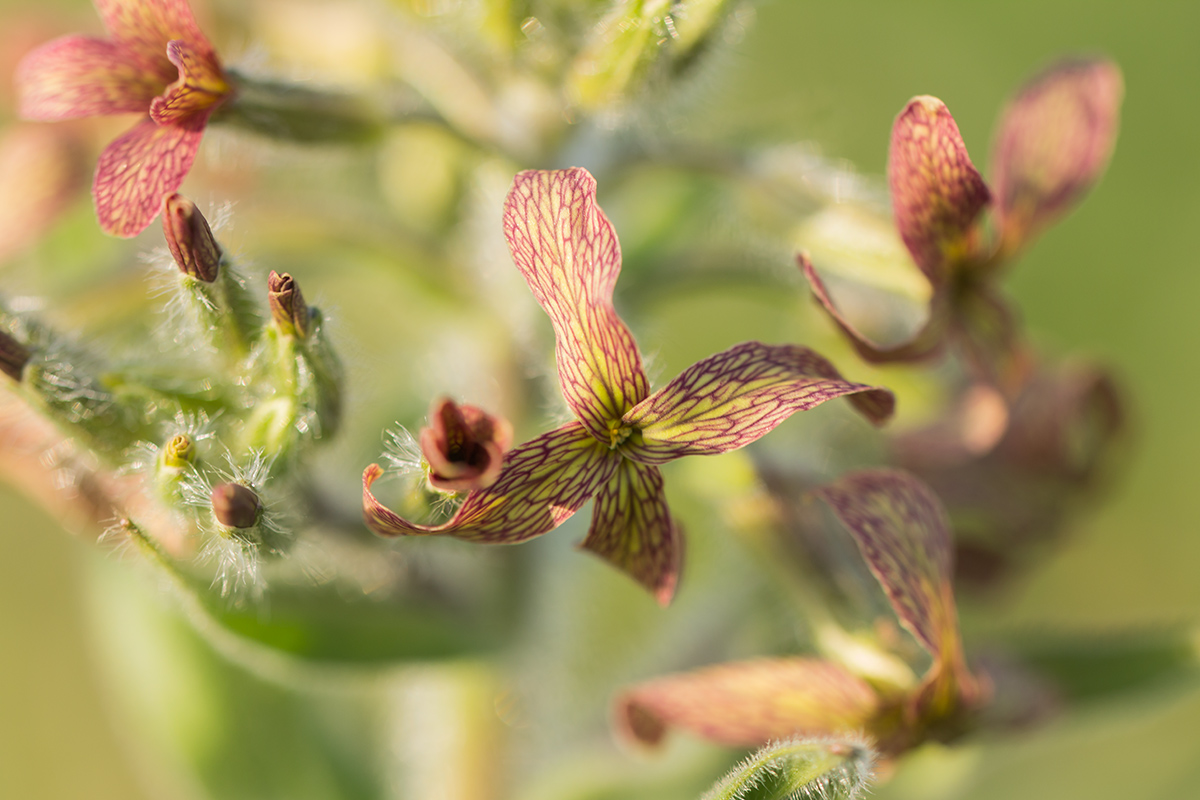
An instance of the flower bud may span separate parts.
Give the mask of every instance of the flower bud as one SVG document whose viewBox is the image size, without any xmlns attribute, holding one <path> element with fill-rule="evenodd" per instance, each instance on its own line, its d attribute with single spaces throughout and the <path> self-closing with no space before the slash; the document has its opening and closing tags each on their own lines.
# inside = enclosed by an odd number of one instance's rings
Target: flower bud
<svg viewBox="0 0 1200 800">
<path fill-rule="evenodd" d="M 212 509 L 215 517 L 224 527 L 236 529 L 245 529 L 253 527 L 257 524 L 261 509 L 261 503 L 257 494 L 247 486 L 237 483 L 224 483 L 215 487 L 211 493 Z"/>
<path fill-rule="evenodd" d="M 4 331 L 0 331 L 0 370 L 17 382 L 21 381 L 24 368 L 30 357 L 30 350 Z"/>
<path fill-rule="evenodd" d="M 162 450 L 162 462 L 165 467 L 176 469 L 183 469 L 195 460 L 195 444 L 192 438 L 186 434 L 177 434 L 169 440 Z"/>
<path fill-rule="evenodd" d="M 191 200 L 175 192 L 164 200 L 163 221 L 164 233 L 168 247 L 179 269 L 185 274 L 206 283 L 213 283 L 218 275 L 222 252 L 206 220 Z"/>
<path fill-rule="evenodd" d="M 422 453 L 429 466 L 429 483 L 433 488 L 450 492 L 459 492 L 485 488 L 495 482 L 500 472 L 504 452 L 511 446 L 512 432 L 510 424 L 503 418 L 491 415 L 474 406 L 467 405 L 459 406 L 447 397 L 434 402 L 430 412 L 430 425 L 421 430 L 419 437 Z"/>
<path fill-rule="evenodd" d="M 309 332 L 309 311 L 299 287 L 290 274 L 286 273 L 281 274 L 271 271 L 268 280 L 268 301 L 274 323 L 282 333 L 300 338 L 306 338 Z"/>
</svg>

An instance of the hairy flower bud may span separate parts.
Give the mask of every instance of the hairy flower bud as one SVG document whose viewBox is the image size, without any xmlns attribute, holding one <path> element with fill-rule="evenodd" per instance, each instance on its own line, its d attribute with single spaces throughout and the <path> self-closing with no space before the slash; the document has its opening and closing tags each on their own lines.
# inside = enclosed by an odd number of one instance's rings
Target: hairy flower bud
<svg viewBox="0 0 1200 800">
<path fill-rule="evenodd" d="M 211 496 L 213 512 L 218 522 L 229 528 L 242 529 L 254 527 L 258 521 L 261 508 L 261 503 L 257 494 L 247 486 L 237 483 L 225 483 L 214 487 Z"/>
<path fill-rule="evenodd" d="M 24 368 L 30 357 L 30 350 L 4 331 L 0 331 L 0 370 L 15 381 L 21 381 Z"/>
<path fill-rule="evenodd" d="M 171 438 L 163 448 L 162 453 L 162 462 L 165 467 L 176 469 L 182 469 L 194 461 L 195 457 L 195 441 L 186 434 L 177 434 Z"/>
<path fill-rule="evenodd" d="M 222 252 L 206 220 L 191 200 L 175 192 L 164 200 L 163 221 L 164 233 L 168 247 L 174 260 L 182 272 L 198 280 L 208 283 L 214 282 L 218 275 Z"/>
<path fill-rule="evenodd" d="M 430 426 L 421 430 L 419 437 L 422 453 L 430 468 L 429 477 L 430 486 L 443 491 L 458 492 L 484 488 L 494 483 L 499 474 L 504 452 L 511 446 L 512 430 L 507 420 L 489 414 L 471 405 L 457 405 L 447 397 L 434 402 L 429 414 Z"/>
<path fill-rule="evenodd" d="M 281 332 L 303 339 L 307 337 L 309 332 L 309 311 L 299 287 L 290 274 L 286 273 L 281 274 L 271 271 L 268 280 L 268 300 L 273 320 Z"/>
</svg>

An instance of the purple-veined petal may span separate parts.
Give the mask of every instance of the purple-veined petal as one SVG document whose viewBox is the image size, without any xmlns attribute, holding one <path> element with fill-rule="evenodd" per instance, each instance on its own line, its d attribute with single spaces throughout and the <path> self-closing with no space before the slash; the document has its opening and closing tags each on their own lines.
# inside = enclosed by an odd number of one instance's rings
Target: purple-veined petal
<svg viewBox="0 0 1200 800">
<path fill-rule="evenodd" d="M 371 493 L 370 487 L 384 472 L 377 464 L 368 467 L 363 476 L 363 509 L 365 522 L 372 531 L 383 536 L 441 534 L 477 541 L 495 543 L 518 543 L 550 531 L 574 514 L 613 476 L 621 457 L 598 442 L 577 422 L 573 422 L 516 447 L 507 454 L 498 480 L 490 487 L 470 492 L 453 518 L 444 524 L 431 526 L 411 523 L 383 506 Z"/>
<path fill-rule="evenodd" d="M 147 117 L 108 146 L 99 159 L 93 185 L 93 197 L 101 228 L 110 234 L 128 238 L 136 235 L 146 228 L 161 210 L 164 197 L 176 191 L 193 165 L 202 137 L 207 114 L 200 114 L 179 125 L 159 125 Z"/>
<path fill-rule="evenodd" d="M 811 350 L 793 345 L 768 345 L 758 342 L 745 342 L 694 364 L 657 392 L 629 411 L 622 420 L 628 437 L 620 447 L 628 457 L 646 464 L 660 464 L 686 455 L 712 455 L 740 448 L 764 436 L 795 412 L 810 409 L 829 400 L 848 395 L 852 403 L 873 422 L 880 423 L 892 415 L 895 399 L 889 390 L 846 381 L 828 361 Z"/>
<path fill-rule="evenodd" d="M 972 163 L 956 123 L 943 102 L 931 96 L 920 96 L 912 99 L 896 119 L 892 131 L 888 163 L 888 176 L 896 225 L 902 239 L 919 266 L 936 287 L 943 281 L 947 267 L 972 255 L 971 232 L 977 217 L 990 200 L 988 188 Z"/>
<path fill-rule="evenodd" d="M 682 558 L 683 544 L 681 532 L 671 518 L 664 493 L 662 476 L 657 467 L 640 464 L 623 458 L 613 478 L 596 493 L 591 528 L 581 547 L 598 555 L 628 574 L 652 592 L 661 605 L 667 605 L 672 598 L 677 584 Z"/>
<path fill-rule="evenodd" d="M 880 697 L 866 682 L 833 663 L 806 657 L 735 662 L 652 680 L 633 687 L 617 699 L 615 713 L 617 730 L 626 737 L 652 746 L 660 742 L 669 727 L 681 728 L 706 739 L 730 746 L 754 746 L 793 735 L 824 735 L 862 731 L 881 708 Z"/>
<path fill-rule="evenodd" d="M 143 63 L 145 69 L 155 74 L 164 86 L 177 78 L 177 71 L 167 56 L 167 43 L 172 40 L 182 40 L 204 57 L 215 60 L 212 45 L 199 29 L 187 0 L 94 0 L 98 11 L 114 42 Z"/>
<path fill-rule="evenodd" d="M 923 327 L 907 340 L 891 346 L 881 346 L 860 332 L 836 307 L 825 286 L 806 254 L 799 253 L 797 260 L 818 302 L 851 343 L 860 357 L 871 363 L 904 362 L 919 361 L 935 357 L 940 353 L 945 342 L 945 334 L 950 316 L 949 298 L 942 285 L 934 284 L 934 295 L 930 299 L 929 316 Z"/>
<path fill-rule="evenodd" d="M 222 71 L 210 55 L 206 57 L 181 40 L 172 40 L 166 48 L 171 62 L 179 69 L 179 77 L 161 96 L 154 99 L 149 107 L 151 116 L 158 124 L 180 124 L 188 119 L 207 112 L 227 97 L 232 90 Z"/>
<path fill-rule="evenodd" d="M 606 444 L 612 444 L 621 416 L 648 395 L 649 387 L 635 340 L 612 306 L 612 294 L 621 266 L 620 245 L 610 222 L 596 203 L 596 182 L 586 170 L 576 168 L 559 171 L 526 171 L 518 174 L 504 204 L 504 231 L 515 263 L 552 322 L 556 338 L 556 356 L 561 387 L 568 405 L 592 435 Z"/>
<path fill-rule="evenodd" d="M 1052 219 L 1068 210 L 1106 169 L 1116 140 L 1123 89 L 1122 74 L 1114 62 L 1102 59 L 1073 61 L 1056 65 L 1030 82 L 1008 105 L 998 126 L 992 159 L 998 219 L 1007 246 L 1016 247 Z"/>
<path fill-rule="evenodd" d="M 952 547 L 947 518 L 940 501 L 926 485 L 909 473 L 891 469 L 870 469 L 847 474 L 837 481 L 814 491 L 826 501 L 854 539 L 870 569 L 882 586 L 902 624 L 936 660 L 949 649 L 958 647 L 958 627 L 952 591 Z"/>
<path fill-rule="evenodd" d="M 111 114 L 147 111 L 152 100 L 167 85 L 155 75 L 147 73 L 140 61 L 112 42 L 85 36 L 73 35 L 54 40 L 27 54 L 17 69 L 15 80 L 20 95 L 18 112 L 24 119 L 50 121 Z"/>
</svg>

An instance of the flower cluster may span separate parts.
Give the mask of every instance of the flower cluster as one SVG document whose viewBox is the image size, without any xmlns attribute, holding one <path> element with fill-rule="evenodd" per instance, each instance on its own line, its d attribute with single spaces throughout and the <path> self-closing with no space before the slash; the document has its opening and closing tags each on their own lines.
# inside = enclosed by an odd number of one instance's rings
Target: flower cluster
<svg viewBox="0 0 1200 800">
<path fill-rule="evenodd" d="M 717 454 L 743 447 L 768 433 L 790 415 L 844 395 L 874 423 L 890 417 L 894 400 L 889 391 L 845 380 L 825 359 L 804 347 L 747 342 L 694 364 L 657 392 L 651 393 L 636 342 L 612 305 L 612 294 L 621 267 L 620 249 L 613 227 L 596 203 L 596 182 L 585 169 L 551 172 L 529 171 L 518 174 L 505 202 L 504 229 L 513 259 L 554 326 L 560 388 L 576 420 L 514 448 L 506 457 L 494 484 L 470 492 L 451 521 L 431 527 L 407 521 L 378 502 L 370 488 L 384 471 L 376 464 L 364 471 L 364 517 L 370 529 L 384 536 L 438 534 L 491 543 L 518 543 L 551 531 L 595 497 L 591 528 L 581 545 L 631 575 L 665 604 L 674 595 L 682 558 L 681 533 L 669 514 L 659 465 L 684 456 Z"/>
</svg>

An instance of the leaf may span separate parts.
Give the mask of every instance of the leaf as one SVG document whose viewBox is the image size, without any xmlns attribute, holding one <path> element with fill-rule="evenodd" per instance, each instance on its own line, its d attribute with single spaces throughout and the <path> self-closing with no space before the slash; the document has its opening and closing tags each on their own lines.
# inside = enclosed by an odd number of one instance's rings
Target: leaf
<svg viewBox="0 0 1200 800">
<path fill-rule="evenodd" d="M 751 791 L 769 788 L 769 795 L 756 792 L 756 796 L 793 800 L 850 800 L 859 796 L 871 780 L 874 755 L 866 744 L 855 740 L 790 739 L 768 745 L 744 760 L 703 796 L 702 800 L 749 800 Z"/>
</svg>

